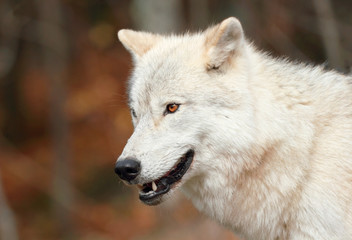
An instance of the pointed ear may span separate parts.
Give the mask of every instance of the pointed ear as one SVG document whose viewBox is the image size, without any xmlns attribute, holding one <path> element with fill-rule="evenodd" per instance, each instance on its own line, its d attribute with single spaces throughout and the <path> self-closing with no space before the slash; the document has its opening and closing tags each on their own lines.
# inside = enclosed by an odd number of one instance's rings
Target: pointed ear
<svg viewBox="0 0 352 240">
<path fill-rule="evenodd" d="M 244 36 L 241 24 L 236 18 L 230 17 L 219 24 L 211 28 L 206 31 L 206 43 L 205 43 L 207 59 L 207 67 L 209 70 L 218 68 L 232 56 L 239 52 L 241 48 L 244 41 Z"/>
<path fill-rule="evenodd" d="M 134 31 L 132 30 L 123 29 L 119 31 L 118 32 L 118 38 L 127 50 L 132 54 L 134 58 L 138 59 L 142 56 L 154 46 L 161 38 L 161 36 L 159 35 L 143 32 Z"/>
</svg>

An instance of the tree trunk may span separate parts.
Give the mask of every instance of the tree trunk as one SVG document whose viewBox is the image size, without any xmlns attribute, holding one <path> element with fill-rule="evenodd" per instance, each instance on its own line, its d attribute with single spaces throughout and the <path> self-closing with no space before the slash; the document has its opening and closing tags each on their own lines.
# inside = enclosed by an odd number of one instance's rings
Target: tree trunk
<svg viewBox="0 0 352 240">
<path fill-rule="evenodd" d="M 40 22 L 38 28 L 39 37 L 43 50 L 42 54 L 44 67 L 48 76 L 50 87 L 50 121 L 54 152 L 54 171 L 53 187 L 54 211 L 58 223 L 61 239 L 73 239 L 73 233 L 71 211 L 73 202 L 72 189 L 70 178 L 68 135 L 68 124 L 64 109 L 64 104 L 66 96 L 64 81 L 66 78 L 66 72 L 68 56 L 68 44 L 67 33 L 63 31 L 64 23 L 62 12 L 62 6 L 58 0 L 47 0 L 43 1 L 37 0 L 38 11 L 40 16 Z"/>
<path fill-rule="evenodd" d="M 176 32 L 181 30 L 183 26 L 182 5 L 182 1 L 178 0 L 133 0 L 131 6 L 131 15 L 137 28 L 140 30 L 153 32 L 164 33 Z"/>
<path fill-rule="evenodd" d="M 343 71 L 345 70 L 344 62 L 343 60 L 338 29 L 334 16 L 332 6 L 330 0 L 313 0 L 314 6 L 317 14 L 318 22 L 327 58 L 330 66 L 338 70 Z"/>
<path fill-rule="evenodd" d="M 15 219 L 14 215 L 10 207 L 7 202 L 5 194 L 2 187 L 1 174 L 0 176 L 0 239 L 5 240 L 15 240 L 19 239 L 18 237 L 16 220 Z"/>
</svg>

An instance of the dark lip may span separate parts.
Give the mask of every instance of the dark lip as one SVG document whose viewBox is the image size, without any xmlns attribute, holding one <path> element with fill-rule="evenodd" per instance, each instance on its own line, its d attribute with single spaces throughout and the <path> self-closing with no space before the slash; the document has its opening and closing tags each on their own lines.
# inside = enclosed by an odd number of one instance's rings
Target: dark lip
<svg viewBox="0 0 352 240">
<path fill-rule="evenodd" d="M 170 171 L 160 178 L 154 181 L 157 187 L 157 191 L 153 191 L 152 186 L 152 182 L 144 184 L 142 189 L 139 194 L 139 199 L 144 203 L 148 205 L 158 205 L 161 201 L 161 197 L 168 192 L 169 192 L 173 185 L 181 180 L 185 173 L 187 172 L 193 161 L 194 155 L 194 150 L 190 149 L 181 157 L 179 163 L 170 170 Z"/>
</svg>

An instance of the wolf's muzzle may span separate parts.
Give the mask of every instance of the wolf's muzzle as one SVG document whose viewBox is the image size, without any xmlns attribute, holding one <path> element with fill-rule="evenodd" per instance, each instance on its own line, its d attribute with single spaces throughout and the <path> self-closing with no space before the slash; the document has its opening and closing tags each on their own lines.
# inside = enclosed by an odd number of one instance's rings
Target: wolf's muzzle
<svg viewBox="0 0 352 240">
<path fill-rule="evenodd" d="M 122 159 L 117 161 L 115 165 L 115 173 L 123 180 L 130 181 L 136 178 L 139 174 L 141 170 L 141 167 L 140 162 L 133 158 L 125 158 L 127 159 Z"/>
</svg>

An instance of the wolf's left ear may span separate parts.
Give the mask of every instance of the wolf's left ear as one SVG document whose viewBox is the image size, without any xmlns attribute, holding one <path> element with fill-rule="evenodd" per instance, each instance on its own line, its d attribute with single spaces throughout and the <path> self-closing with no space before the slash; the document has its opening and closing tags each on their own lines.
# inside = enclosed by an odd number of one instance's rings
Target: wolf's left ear
<svg viewBox="0 0 352 240">
<path fill-rule="evenodd" d="M 132 30 L 123 29 L 119 31 L 118 32 L 118 38 L 127 50 L 131 53 L 133 57 L 137 60 L 152 48 L 161 38 L 161 36 L 159 35 L 143 32 L 134 31 Z"/>
<path fill-rule="evenodd" d="M 231 17 L 226 19 L 219 24 L 212 28 L 206 31 L 206 40 L 205 45 L 207 57 L 207 69 L 216 69 L 219 67 L 231 57 L 240 51 L 244 40 L 244 36 L 241 24 L 235 17 Z"/>
</svg>

